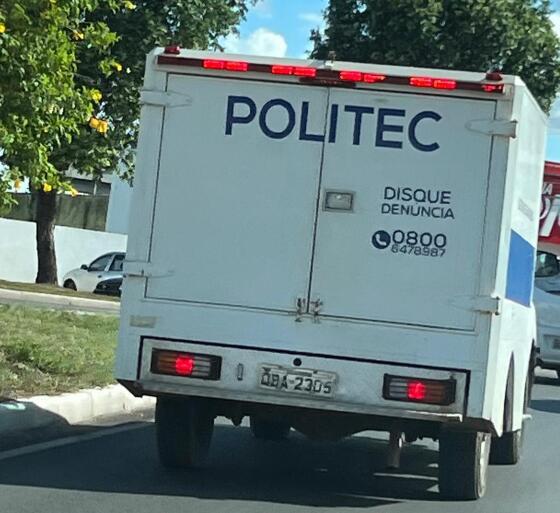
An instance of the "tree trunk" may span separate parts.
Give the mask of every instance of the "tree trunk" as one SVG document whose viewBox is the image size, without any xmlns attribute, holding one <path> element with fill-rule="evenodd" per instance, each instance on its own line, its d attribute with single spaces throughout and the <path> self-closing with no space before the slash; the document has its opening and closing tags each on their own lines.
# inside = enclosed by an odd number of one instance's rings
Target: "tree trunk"
<svg viewBox="0 0 560 513">
<path fill-rule="evenodd" d="M 36 283 L 42 283 L 57 284 L 57 268 L 55 248 L 54 233 L 57 195 L 54 191 L 49 193 L 39 190 L 37 192 L 36 221 L 36 243 L 38 262 L 38 269 L 36 279 Z"/>
</svg>

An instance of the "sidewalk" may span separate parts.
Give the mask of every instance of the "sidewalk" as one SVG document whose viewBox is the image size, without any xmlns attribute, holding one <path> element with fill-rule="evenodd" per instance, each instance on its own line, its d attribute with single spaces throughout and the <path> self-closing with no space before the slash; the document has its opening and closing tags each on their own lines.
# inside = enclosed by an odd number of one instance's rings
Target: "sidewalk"
<svg viewBox="0 0 560 513">
<path fill-rule="evenodd" d="M 83 390 L 73 393 L 68 393 L 52 396 L 37 396 L 18 400 L 4 399 L 0 398 L 0 441 L 19 434 L 37 431 L 46 431 L 63 426 L 86 423 L 100 417 L 136 412 L 153 408 L 155 404 L 155 399 L 151 397 L 136 398 L 121 385 L 116 384 L 101 388 Z"/>
<path fill-rule="evenodd" d="M 100 300 L 59 295 L 52 294 L 0 289 L 0 304 L 21 304 L 31 306 L 63 310 L 84 312 L 100 314 L 119 315 L 120 309 L 120 303 L 112 301 Z"/>
</svg>

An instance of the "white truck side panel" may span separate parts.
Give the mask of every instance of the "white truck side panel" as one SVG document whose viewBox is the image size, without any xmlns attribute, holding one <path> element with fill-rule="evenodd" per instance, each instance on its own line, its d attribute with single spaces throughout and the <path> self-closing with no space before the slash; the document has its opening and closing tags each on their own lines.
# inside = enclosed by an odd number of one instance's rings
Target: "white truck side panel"
<svg viewBox="0 0 560 513">
<path fill-rule="evenodd" d="M 543 176 L 542 165 L 544 161 L 546 138 L 546 119 L 533 97 L 523 84 L 519 84 L 512 108 L 511 118 L 519 121 L 517 137 L 510 142 L 507 163 L 507 175 L 502 217 L 496 285 L 497 294 L 503 298 L 502 315 L 493 319 L 489 349 L 484 415 L 496 419 L 503 419 L 504 397 L 507 383 L 510 360 L 513 360 L 514 384 L 514 416 L 512 420 L 512 429 L 520 429 L 522 420 L 521 413 L 531 347 L 536 337 L 536 324 L 534 307 L 531 302 L 534 270 L 534 261 L 538 238 L 538 221 L 540 210 L 540 194 Z"/>
</svg>

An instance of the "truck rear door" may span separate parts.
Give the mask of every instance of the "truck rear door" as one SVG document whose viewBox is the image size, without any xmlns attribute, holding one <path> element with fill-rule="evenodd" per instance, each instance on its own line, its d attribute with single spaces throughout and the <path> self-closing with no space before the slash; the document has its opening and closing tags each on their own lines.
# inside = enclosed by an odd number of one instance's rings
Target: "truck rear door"
<svg viewBox="0 0 560 513">
<path fill-rule="evenodd" d="M 321 197 L 315 243 L 310 300 L 322 315 L 457 329 L 473 329 L 475 316 L 473 309 L 466 307 L 478 295 L 483 232 L 492 137 L 466 128 L 470 121 L 495 119 L 495 102 L 437 96 L 331 89 L 329 100 L 329 141 L 325 144 L 321 186 Z"/>
<path fill-rule="evenodd" d="M 146 297 L 152 298 L 288 311 L 295 311 L 297 298 L 306 296 L 308 292 L 322 149 L 322 144 L 300 140 L 300 106 L 304 104 L 316 110 L 307 114 L 307 132 L 324 133 L 328 89 L 293 85 L 169 74 L 167 92 L 183 98 L 179 105 L 165 109 L 153 226 L 152 230 L 150 262 L 156 270 L 147 281 Z"/>
</svg>

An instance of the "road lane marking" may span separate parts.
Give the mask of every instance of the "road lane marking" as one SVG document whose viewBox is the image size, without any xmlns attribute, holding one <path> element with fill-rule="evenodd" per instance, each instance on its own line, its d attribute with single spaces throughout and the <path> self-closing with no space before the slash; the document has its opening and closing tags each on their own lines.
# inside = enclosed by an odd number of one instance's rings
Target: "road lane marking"
<svg viewBox="0 0 560 513">
<path fill-rule="evenodd" d="M 137 424 L 113 427 L 114 428 L 104 428 L 100 431 L 67 437 L 39 443 L 1 452 L 0 453 L 0 461 L 6 460 L 51 449 L 88 441 L 98 439 L 103 437 L 117 434 L 128 431 L 134 431 L 139 429 L 146 428 L 153 425 L 153 423 L 143 423 Z"/>
</svg>

